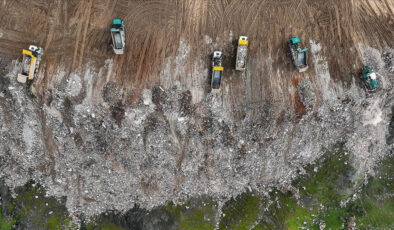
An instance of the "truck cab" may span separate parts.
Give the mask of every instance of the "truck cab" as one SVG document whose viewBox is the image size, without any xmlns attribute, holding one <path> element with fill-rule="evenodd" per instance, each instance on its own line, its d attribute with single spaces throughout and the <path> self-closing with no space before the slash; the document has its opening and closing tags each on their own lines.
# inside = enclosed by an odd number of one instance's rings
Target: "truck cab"
<svg viewBox="0 0 394 230">
<path fill-rule="evenodd" d="M 220 90 L 221 80 L 223 71 L 224 69 L 222 66 L 222 52 L 218 51 L 216 51 L 213 53 L 212 64 L 212 71 L 211 84 L 211 88 L 213 93 L 221 91 Z"/>
</svg>

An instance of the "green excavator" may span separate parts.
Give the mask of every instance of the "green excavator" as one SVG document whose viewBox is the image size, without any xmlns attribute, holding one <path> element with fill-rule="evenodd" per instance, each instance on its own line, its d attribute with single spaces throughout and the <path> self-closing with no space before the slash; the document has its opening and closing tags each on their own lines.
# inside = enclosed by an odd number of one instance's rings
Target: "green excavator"
<svg viewBox="0 0 394 230">
<path fill-rule="evenodd" d="M 377 81 L 377 76 L 375 72 L 373 70 L 371 66 L 364 66 L 362 70 L 362 74 L 361 78 L 362 78 L 365 85 L 368 91 L 373 92 L 375 92 L 379 87 L 379 85 Z"/>
<path fill-rule="evenodd" d="M 308 49 L 304 48 L 303 50 L 300 45 L 301 41 L 299 37 L 292 37 L 288 42 L 288 44 L 290 51 L 287 56 L 291 56 L 294 64 L 299 72 L 304 72 L 309 68 L 308 63 L 308 59 L 307 61 L 308 55 Z"/>
</svg>

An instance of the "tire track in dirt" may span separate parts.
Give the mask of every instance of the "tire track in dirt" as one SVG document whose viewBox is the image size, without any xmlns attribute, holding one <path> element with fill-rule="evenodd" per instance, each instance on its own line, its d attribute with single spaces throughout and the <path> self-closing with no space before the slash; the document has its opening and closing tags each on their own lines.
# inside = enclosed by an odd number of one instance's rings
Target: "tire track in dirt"
<svg viewBox="0 0 394 230">
<path fill-rule="evenodd" d="M 88 1 L 86 10 L 84 14 L 85 17 L 84 18 L 82 21 L 85 23 L 85 27 L 84 27 L 82 39 L 81 50 L 79 58 L 79 63 L 78 68 L 81 69 L 82 67 L 83 59 L 85 48 L 86 39 L 90 22 L 91 11 L 93 2 L 91 0 L 89 1 Z"/>
<path fill-rule="evenodd" d="M 168 79 L 171 86 L 178 79 L 187 90 L 197 85 L 190 81 L 201 66 L 209 68 L 210 54 L 214 49 L 223 49 L 225 56 L 225 72 L 223 86 L 230 84 L 229 91 L 235 94 L 230 97 L 225 96 L 224 101 L 231 101 L 244 97 L 243 91 L 248 91 L 251 101 L 263 100 L 286 91 L 285 87 L 291 84 L 287 76 L 295 70 L 284 55 L 286 47 L 286 41 L 291 35 L 300 36 L 306 46 L 311 39 L 321 42 L 326 47 L 332 47 L 331 52 L 343 53 L 339 56 L 330 58 L 328 63 L 334 69 L 342 63 L 346 63 L 351 55 L 341 51 L 344 46 L 357 48 L 357 44 L 361 43 L 382 48 L 387 45 L 393 45 L 393 36 L 392 23 L 394 2 L 386 0 L 357 1 L 347 2 L 336 0 L 329 2 L 321 0 L 251 0 L 247 2 L 239 0 L 202 0 L 198 1 L 188 0 L 150 0 L 144 1 L 110 0 L 58 1 L 32 0 L 28 2 L 18 1 L 7 1 L 6 5 L 0 8 L 0 19 L 2 19 L 0 45 L 1 51 L 20 58 L 20 51 L 31 43 L 43 45 L 47 50 L 43 64 L 50 61 L 54 68 L 59 65 L 55 61 L 71 67 L 71 71 L 80 70 L 87 61 L 100 68 L 106 59 L 114 58 L 113 72 L 110 79 L 116 81 L 121 89 L 128 90 L 135 88 L 149 88 L 164 81 L 158 74 L 166 65 L 168 61 L 172 62 L 169 70 L 173 75 L 175 66 L 174 59 L 181 39 L 190 46 L 190 52 L 185 65 L 185 75 Z M 251 43 L 249 55 L 258 62 L 263 63 L 263 67 L 257 64 L 247 69 L 253 74 L 247 87 L 243 85 L 241 76 L 230 71 L 233 67 L 228 60 L 235 57 L 232 49 L 236 46 L 229 43 L 229 30 L 235 37 L 244 33 L 249 36 Z M 117 58 L 105 42 L 110 41 L 109 29 L 111 18 L 123 17 L 126 25 L 126 54 Z M 333 70 L 335 78 L 346 79 L 350 75 L 342 70 Z M 210 44 L 205 44 L 204 35 L 210 36 L 213 40 Z M 273 65 L 272 70 L 273 76 L 268 76 L 268 65 Z M 29 22 L 30 18 L 44 23 L 39 25 Z M 272 64 L 266 64 L 267 57 L 273 58 Z M 27 9 L 38 10 L 34 12 L 24 13 Z M 276 92 L 277 83 L 283 92 Z M 196 67 L 195 62 L 201 60 L 202 64 Z M 209 88 L 208 80 L 203 83 Z M 9 14 L 14 11 L 17 16 Z M 269 82 L 272 78 L 276 83 Z M 45 35 L 42 31 L 50 32 Z M 355 64 L 359 64 L 358 57 Z"/>
<path fill-rule="evenodd" d="M 44 46 L 44 50 L 48 50 L 49 46 L 50 46 L 54 36 L 55 28 L 57 26 L 59 19 L 60 12 L 61 6 L 61 2 L 62 1 L 58 0 L 56 2 L 56 7 L 55 14 L 53 18 L 53 21 L 50 23 L 49 19 L 48 22 L 49 31 L 47 37 L 46 42 Z"/>
<path fill-rule="evenodd" d="M 85 2 L 83 1 L 81 2 L 80 2 L 77 10 L 76 17 L 73 18 L 71 25 L 75 23 L 77 24 L 76 35 L 74 47 L 74 51 L 71 68 L 71 72 L 75 70 L 75 66 L 78 53 L 79 43 L 80 38 L 82 30 L 83 25 L 83 21 L 79 19 L 83 18 L 83 10 L 85 10 Z"/>
</svg>

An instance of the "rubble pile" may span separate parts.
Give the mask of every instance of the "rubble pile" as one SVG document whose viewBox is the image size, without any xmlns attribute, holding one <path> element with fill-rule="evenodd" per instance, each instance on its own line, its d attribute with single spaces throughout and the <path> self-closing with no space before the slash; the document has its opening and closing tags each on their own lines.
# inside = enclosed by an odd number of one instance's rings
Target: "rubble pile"
<svg viewBox="0 0 394 230">
<path fill-rule="evenodd" d="M 311 82 L 307 80 L 302 80 L 298 82 L 297 89 L 299 95 L 300 101 L 308 108 L 312 108 L 316 101 L 316 96 L 314 92 L 313 86 Z"/>
<path fill-rule="evenodd" d="M 101 102 L 94 104 L 86 94 L 86 82 L 76 75 L 52 89 L 46 100 L 28 95 L 25 87 L 16 83 L 14 79 L 19 63 L 13 63 L 14 68 L 6 75 L 0 98 L 0 177 L 4 177 L 7 185 L 13 188 L 24 184 L 27 180 L 32 179 L 46 187 L 49 195 L 67 196 L 67 207 L 71 213 L 83 213 L 90 216 L 112 209 L 126 211 L 135 204 L 150 209 L 171 200 L 178 204 L 193 196 L 208 195 L 220 201 L 249 190 L 264 192 L 268 186 L 288 187 L 294 177 L 303 172 L 303 167 L 321 156 L 323 150 L 339 142 L 345 143 L 361 173 L 370 172 L 375 162 L 382 157 L 392 148 L 386 142 L 393 103 L 390 75 L 383 71 L 392 68 L 392 64 L 384 67 L 381 72 L 387 83 L 381 91 L 367 97 L 355 83 L 332 101 L 317 101 L 315 93 L 317 89 L 308 81 L 301 80 L 298 86 L 301 101 L 311 109 L 300 119 L 295 119 L 289 109 L 283 108 L 279 118 L 276 112 L 282 105 L 262 102 L 261 113 L 251 113 L 245 108 L 245 119 L 235 122 L 226 115 L 230 113 L 217 96 L 209 94 L 199 103 L 193 104 L 191 93 L 176 87 L 165 88 L 158 86 L 150 90 L 143 90 L 136 103 L 124 104 L 120 99 L 119 86 L 113 82 L 103 85 Z"/>
</svg>

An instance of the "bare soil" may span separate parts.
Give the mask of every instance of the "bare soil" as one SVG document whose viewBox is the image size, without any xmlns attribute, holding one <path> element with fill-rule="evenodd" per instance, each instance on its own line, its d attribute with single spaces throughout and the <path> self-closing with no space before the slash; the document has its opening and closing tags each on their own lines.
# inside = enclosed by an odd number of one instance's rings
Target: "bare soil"
<svg viewBox="0 0 394 230">
<path fill-rule="evenodd" d="M 388 52 L 381 57 L 382 51 L 394 47 L 394 2 L 390 0 L 348 1 L 336 0 L 157 0 L 0 0 L 0 158 L 5 159 L 0 174 L 12 188 L 32 178 L 48 187 L 49 195 L 67 196 L 67 207 L 71 213 L 84 212 L 89 216 L 110 209 L 126 210 L 136 203 L 150 209 L 171 199 L 180 202 L 188 197 L 205 194 L 223 200 L 249 189 L 264 192 L 267 184 L 288 185 L 304 165 L 317 158 L 322 148 L 346 139 L 349 150 L 355 156 L 354 164 L 365 171 L 371 170 L 373 164 L 390 146 L 385 142 L 392 107 L 393 51 Z M 20 69 L 21 53 L 31 44 L 44 47 L 44 54 L 38 76 L 30 87 L 17 85 L 15 76 Z M 287 55 L 287 39 L 299 35 L 303 47 L 309 48 L 309 71 L 299 74 Z M 114 55 L 109 45 L 110 37 L 109 29 L 114 18 L 122 18 L 126 26 L 126 49 L 124 55 Z M 372 63 L 382 81 L 382 91 L 366 97 L 359 77 L 361 66 Z M 223 54 L 224 73 L 220 92 L 216 95 L 210 94 L 210 63 L 213 50 L 221 50 Z M 249 36 L 247 69 L 244 73 L 234 71 L 236 43 L 239 35 Z M 303 81 L 307 87 L 297 85 Z"/>
</svg>

